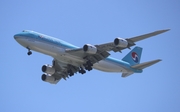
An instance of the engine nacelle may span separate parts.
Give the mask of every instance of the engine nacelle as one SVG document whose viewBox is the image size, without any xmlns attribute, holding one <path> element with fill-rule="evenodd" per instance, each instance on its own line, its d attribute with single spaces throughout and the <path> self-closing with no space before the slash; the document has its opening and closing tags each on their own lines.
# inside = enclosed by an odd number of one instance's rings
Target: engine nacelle
<svg viewBox="0 0 180 112">
<path fill-rule="evenodd" d="M 127 47 L 128 45 L 128 43 L 126 39 L 121 38 L 117 38 L 114 40 L 114 44 L 118 47 Z"/>
<path fill-rule="evenodd" d="M 55 77 L 51 76 L 50 76 L 43 74 L 41 77 L 42 80 L 46 82 L 48 82 L 52 84 L 56 84 L 56 80 Z"/>
<path fill-rule="evenodd" d="M 89 54 L 96 54 L 97 52 L 97 48 L 94 46 L 90 44 L 85 44 L 83 47 L 84 52 L 88 53 Z"/>
<path fill-rule="evenodd" d="M 42 68 L 42 70 L 44 73 L 51 74 L 51 75 L 55 73 L 55 68 L 54 68 L 50 65 L 43 65 Z"/>
</svg>

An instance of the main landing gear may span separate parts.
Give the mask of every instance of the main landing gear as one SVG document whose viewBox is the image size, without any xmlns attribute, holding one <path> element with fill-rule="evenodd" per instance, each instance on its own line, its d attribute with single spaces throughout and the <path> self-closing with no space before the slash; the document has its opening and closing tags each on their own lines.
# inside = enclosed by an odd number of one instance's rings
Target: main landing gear
<svg viewBox="0 0 180 112">
<path fill-rule="evenodd" d="M 93 63 L 92 65 L 91 61 L 87 61 L 85 65 L 84 66 L 86 70 L 91 71 L 92 69 Z"/>
<path fill-rule="evenodd" d="M 68 70 L 68 72 L 69 76 L 73 76 L 74 74 L 72 70 Z"/>
<path fill-rule="evenodd" d="M 27 47 L 28 51 L 27 55 L 31 55 L 32 53 L 32 52 L 29 47 Z"/>
<path fill-rule="evenodd" d="M 79 72 L 79 73 L 83 74 L 86 73 L 86 72 L 81 66 Z"/>
<path fill-rule="evenodd" d="M 93 68 L 92 67 L 93 65 L 91 61 L 87 61 L 83 66 L 85 67 L 83 68 L 84 67 L 79 67 L 79 71 L 78 72 L 82 74 L 85 74 L 87 72 L 85 70 L 91 71 Z M 67 72 L 69 76 L 73 76 L 74 74 L 73 70 L 71 69 L 70 68 Z"/>
</svg>

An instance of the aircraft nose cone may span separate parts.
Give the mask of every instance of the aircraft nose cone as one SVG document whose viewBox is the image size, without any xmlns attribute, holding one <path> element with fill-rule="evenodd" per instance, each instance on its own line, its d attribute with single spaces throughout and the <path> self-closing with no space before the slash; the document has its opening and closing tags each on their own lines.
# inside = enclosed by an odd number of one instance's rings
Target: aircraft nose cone
<svg viewBox="0 0 180 112">
<path fill-rule="evenodd" d="M 18 37 L 18 34 L 15 34 L 14 37 L 15 41 Z"/>
<path fill-rule="evenodd" d="M 15 34 L 14 37 L 14 38 L 16 41 L 21 39 L 22 38 L 26 36 L 22 33 L 17 33 L 19 34 Z"/>
<path fill-rule="evenodd" d="M 27 47 L 29 44 L 29 40 L 28 39 L 31 35 L 27 32 L 20 32 L 22 33 L 18 33 L 14 35 L 14 37 L 15 41 L 19 43 L 21 45 L 25 47 Z"/>
<path fill-rule="evenodd" d="M 14 37 L 14 38 L 18 43 L 22 43 L 24 40 L 24 36 L 25 38 L 24 34 L 20 33 L 19 34 L 15 34 Z"/>
</svg>

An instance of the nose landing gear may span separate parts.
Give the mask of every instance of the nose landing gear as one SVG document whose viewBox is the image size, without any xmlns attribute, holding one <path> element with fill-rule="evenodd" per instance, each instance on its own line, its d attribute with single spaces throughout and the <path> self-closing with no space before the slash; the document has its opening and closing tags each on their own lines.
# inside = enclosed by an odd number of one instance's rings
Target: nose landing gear
<svg viewBox="0 0 180 112">
<path fill-rule="evenodd" d="M 28 51 L 27 55 L 31 55 L 32 53 L 32 52 L 29 47 L 27 47 Z"/>
</svg>

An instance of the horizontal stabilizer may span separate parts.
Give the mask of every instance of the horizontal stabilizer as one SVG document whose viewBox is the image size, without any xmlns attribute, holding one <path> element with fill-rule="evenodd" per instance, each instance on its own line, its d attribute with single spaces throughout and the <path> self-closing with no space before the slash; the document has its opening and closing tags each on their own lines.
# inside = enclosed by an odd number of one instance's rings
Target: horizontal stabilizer
<svg viewBox="0 0 180 112">
<path fill-rule="evenodd" d="M 134 73 L 129 72 L 127 73 L 122 73 L 122 76 L 120 77 L 126 77 Z"/>
<path fill-rule="evenodd" d="M 131 67 L 135 69 L 143 69 L 152 65 L 162 60 L 160 59 L 156 59 L 158 60 L 154 60 L 152 61 L 146 62 L 132 66 Z"/>
</svg>

